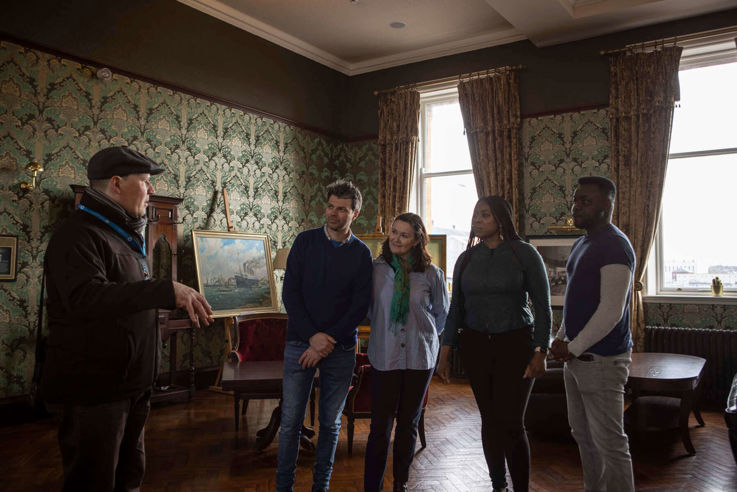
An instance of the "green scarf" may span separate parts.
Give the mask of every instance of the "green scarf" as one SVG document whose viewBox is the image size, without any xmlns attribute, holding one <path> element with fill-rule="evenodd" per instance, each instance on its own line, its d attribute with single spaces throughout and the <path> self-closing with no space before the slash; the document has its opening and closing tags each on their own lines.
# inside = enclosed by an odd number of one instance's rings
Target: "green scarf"
<svg viewBox="0 0 737 492">
<path fill-rule="evenodd" d="M 409 310 L 409 302 L 410 290 L 409 273 L 411 272 L 414 262 L 414 255 L 410 255 L 405 261 L 392 253 L 392 258 L 391 265 L 395 272 L 394 287 L 390 315 L 390 319 L 402 325 L 406 323 L 407 317 Z M 392 323 L 389 330 L 396 336 L 396 324 Z"/>
</svg>

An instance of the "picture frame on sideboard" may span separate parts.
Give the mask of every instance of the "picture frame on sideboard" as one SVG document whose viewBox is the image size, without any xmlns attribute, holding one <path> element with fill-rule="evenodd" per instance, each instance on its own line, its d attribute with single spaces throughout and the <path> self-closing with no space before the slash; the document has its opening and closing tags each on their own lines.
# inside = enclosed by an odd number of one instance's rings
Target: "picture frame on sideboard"
<svg viewBox="0 0 737 492">
<path fill-rule="evenodd" d="M 566 264 L 573 245 L 580 235 L 542 235 L 538 236 L 528 236 L 528 240 L 538 251 L 543 259 L 548 277 L 550 287 L 551 307 L 555 307 L 562 308 L 567 284 Z"/>
<path fill-rule="evenodd" d="M 432 263 L 439 267 L 443 271 L 447 279 L 446 262 L 447 247 L 446 242 L 446 235 L 442 234 L 429 234 L 429 242 L 427 248 L 432 258 Z M 387 236 L 383 234 L 371 233 L 373 234 L 357 234 L 356 236 L 368 246 L 371 251 L 372 258 L 377 258 L 381 253 L 382 246 Z M 357 351 L 365 351 L 367 347 L 368 341 L 370 334 L 370 326 L 367 318 L 358 328 L 358 336 Z"/>
<path fill-rule="evenodd" d="M 446 235 L 442 234 L 429 234 L 429 242 L 427 248 L 432 258 L 432 263 L 441 268 L 447 277 L 448 273 L 446 269 L 446 253 L 447 255 Z M 371 233 L 373 234 L 356 234 L 356 236 L 368 246 L 372 254 L 372 258 L 377 258 L 381 253 L 382 245 L 387 236 L 383 234 Z"/>
</svg>

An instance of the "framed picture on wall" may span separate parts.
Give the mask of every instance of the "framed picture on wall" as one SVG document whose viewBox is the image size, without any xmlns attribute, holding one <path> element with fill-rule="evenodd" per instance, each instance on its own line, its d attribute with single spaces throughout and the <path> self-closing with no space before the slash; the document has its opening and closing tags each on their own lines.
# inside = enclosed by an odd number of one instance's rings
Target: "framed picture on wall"
<svg viewBox="0 0 737 492">
<path fill-rule="evenodd" d="M 212 307 L 214 317 L 228 317 L 250 312 L 276 312 L 278 308 L 268 235 L 200 230 L 193 230 L 192 234 L 199 291 L 203 294 Z"/>
<path fill-rule="evenodd" d="M 18 240 L 17 236 L 0 236 L 0 281 L 15 281 L 17 273 L 17 244 Z"/>
<path fill-rule="evenodd" d="M 447 274 L 446 265 L 446 235 L 442 234 L 430 234 L 427 248 L 432 258 L 432 262 Z M 357 234 L 356 236 L 368 246 L 372 254 L 372 258 L 378 257 L 381 253 L 381 248 L 386 236 L 382 234 Z"/>
<path fill-rule="evenodd" d="M 427 248 L 432 258 L 432 262 L 446 273 L 446 235 L 430 234 Z M 382 234 L 357 234 L 356 236 L 364 242 L 370 249 L 372 254 L 372 258 L 378 257 L 381 253 L 381 249 L 386 236 Z M 365 319 L 363 324 L 358 327 L 358 341 L 357 350 L 365 352 L 370 334 L 370 327 L 368 324 L 368 319 Z"/>
<path fill-rule="evenodd" d="M 567 282 L 566 265 L 573 244 L 580 237 L 579 235 L 561 236 L 528 236 L 529 242 L 536 248 L 543 258 L 550 285 L 551 307 L 562 307 L 563 305 Z"/>
</svg>

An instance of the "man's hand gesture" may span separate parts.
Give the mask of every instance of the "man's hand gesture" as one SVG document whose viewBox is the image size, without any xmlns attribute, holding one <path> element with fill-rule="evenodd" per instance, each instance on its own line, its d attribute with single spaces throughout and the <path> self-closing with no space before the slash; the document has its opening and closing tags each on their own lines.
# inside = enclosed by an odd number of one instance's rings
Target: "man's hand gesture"
<svg viewBox="0 0 737 492">
<path fill-rule="evenodd" d="M 200 326 L 199 322 L 200 318 L 204 324 L 208 325 L 213 322 L 212 313 L 212 308 L 206 300 L 204 296 L 192 288 L 178 282 L 172 281 L 174 289 L 176 307 L 186 309 L 191 321 L 198 327 Z"/>
</svg>

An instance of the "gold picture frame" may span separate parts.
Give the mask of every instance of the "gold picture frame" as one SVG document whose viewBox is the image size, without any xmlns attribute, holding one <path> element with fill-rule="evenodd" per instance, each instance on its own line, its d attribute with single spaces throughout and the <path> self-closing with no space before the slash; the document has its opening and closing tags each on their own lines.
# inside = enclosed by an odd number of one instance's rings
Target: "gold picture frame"
<svg viewBox="0 0 737 492">
<path fill-rule="evenodd" d="M 446 262 L 446 253 L 447 255 L 446 243 L 447 239 L 445 234 L 430 234 L 427 248 L 432 258 L 432 262 L 442 270 L 447 277 Z M 387 236 L 383 234 L 371 233 L 373 234 L 357 234 L 356 236 L 368 246 L 372 254 L 372 258 L 378 257 L 381 253 L 381 248 L 383 243 Z"/>
<path fill-rule="evenodd" d="M 17 274 L 17 248 L 18 240 L 17 236 L 1 235 L 0 238 L 0 281 L 15 281 Z"/>
<path fill-rule="evenodd" d="M 447 236 L 443 234 L 430 234 L 427 248 L 432 258 L 432 263 L 440 268 L 447 277 L 446 267 L 447 241 Z M 372 258 L 378 257 L 381 253 L 382 245 L 387 236 L 383 234 L 371 233 L 373 234 L 358 234 L 355 236 L 365 243 L 371 251 Z M 356 347 L 357 352 L 364 351 L 367 347 L 368 341 L 370 334 L 370 325 L 367 318 L 363 323 L 358 326 L 358 341 Z"/>
<path fill-rule="evenodd" d="M 214 318 L 235 316 L 246 313 L 267 312 L 278 312 L 278 306 L 271 258 L 269 237 L 264 234 L 253 234 L 199 230 L 193 230 L 192 235 L 196 268 L 198 287 L 212 307 Z"/>
</svg>

